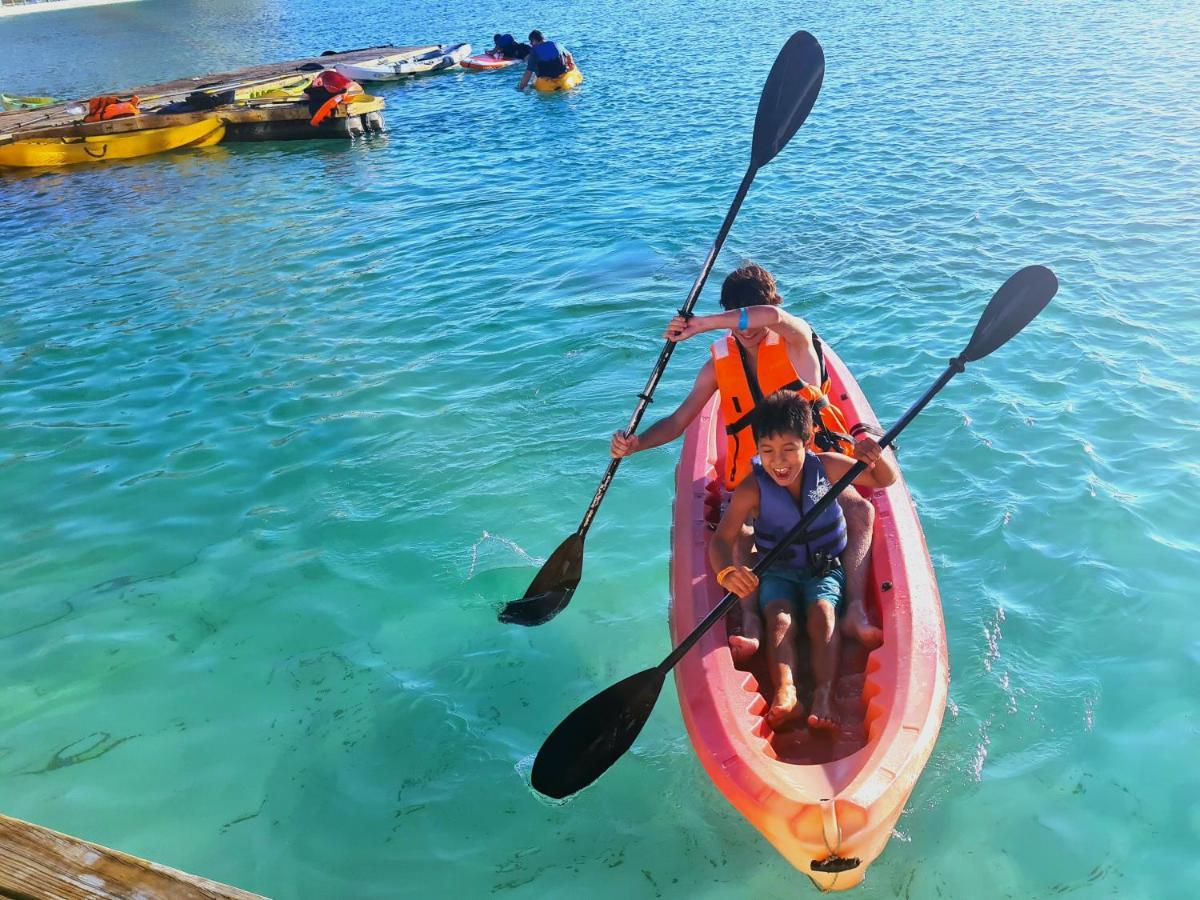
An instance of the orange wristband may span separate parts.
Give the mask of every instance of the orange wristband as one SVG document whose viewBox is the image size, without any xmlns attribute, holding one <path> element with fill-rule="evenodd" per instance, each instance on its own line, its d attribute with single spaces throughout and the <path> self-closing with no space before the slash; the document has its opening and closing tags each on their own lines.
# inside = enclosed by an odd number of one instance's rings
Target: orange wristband
<svg viewBox="0 0 1200 900">
<path fill-rule="evenodd" d="M 723 581 L 728 574 L 737 570 L 739 567 L 735 565 L 731 565 L 722 569 L 716 576 L 716 580 L 719 586 L 724 587 Z"/>
</svg>

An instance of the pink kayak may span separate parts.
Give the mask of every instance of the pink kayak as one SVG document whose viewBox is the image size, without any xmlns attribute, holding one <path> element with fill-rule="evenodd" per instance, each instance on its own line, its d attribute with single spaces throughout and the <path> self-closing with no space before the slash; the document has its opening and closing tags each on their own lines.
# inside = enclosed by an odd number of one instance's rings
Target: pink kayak
<svg viewBox="0 0 1200 900">
<path fill-rule="evenodd" d="M 459 63 L 462 68 L 474 70 L 489 70 L 506 68 L 521 61 L 516 59 L 507 59 L 487 53 L 467 57 Z"/>
<path fill-rule="evenodd" d="M 884 645 L 868 654 L 860 645 L 844 641 L 834 703 L 841 728 L 834 734 L 816 734 L 803 727 L 775 733 L 763 718 L 773 694 L 762 650 L 745 670 L 734 667 L 724 627 L 713 627 L 674 670 L 684 720 L 698 759 L 717 788 L 781 853 L 824 892 L 857 886 L 869 864 L 881 853 L 937 740 L 948 690 L 947 649 L 938 589 L 915 508 L 902 478 L 886 489 L 863 492 L 877 510 L 867 608 L 884 632 Z M 724 597 L 708 565 L 707 544 L 718 517 L 725 441 L 718 396 L 713 398 L 687 431 L 677 473 L 671 570 L 671 635 L 678 644 Z M 860 389 L 838 356 L 826 346 L 825 356 L 832 383 L 831 397 L 852 423 L 879 424 Z"/>
</svg>

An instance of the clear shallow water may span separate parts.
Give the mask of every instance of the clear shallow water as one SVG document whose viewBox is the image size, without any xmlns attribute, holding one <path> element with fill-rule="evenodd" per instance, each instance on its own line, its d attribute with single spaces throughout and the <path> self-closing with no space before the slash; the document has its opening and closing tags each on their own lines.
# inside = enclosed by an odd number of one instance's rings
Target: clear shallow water
<svg viewBox="0 0 1200 900">
<path fill-rule="evenodd" d="M 1070 4 L 981 11 L 942 2 L 904 13 L 848 3 L 802 11 L 782 2 L 734 12 L 716 4 L 530 6 L 520 22 L 502 4 L 345 4 L 150 1 L 0 21 L 0 83 L 7 92 L 87 95 L 107 88 L 381 41 L 469 40 L 481 46 L 496 28 L 541 27 L 575 51 L 588 82 L 571 98 L 518 97 L 512 73 L 451 73 L 386 89 L 389 136 L 365 142 L 238 145 L 120 165 L 0 178 L 0 423 L 0 811 L 277 897 L 510 896 L 786 896 L 811 889 L 714 791 L 693 758 L 669 688 L 633 752 L 596 786 L 562 807 L 538 801 L 527 786 L 529 763 L 545 734 L 576 702 L 664 655 L 672 447 L 627 463 L 587 541 L 587 575 L 568 612 L 539 630 L 498 627 L 494 606 L 522 592 L 541 558 L 574 528 L 605 464 L 606 435 L 625 421 L 652 362 L 662 324 L 686 292 L 744 170 L 757 92 L 778 46 L 799 26 L 819 36 L 829 59 L 825 86 L 808 125 L 756 182 L 715 274 L 751 257 L 777 271 L 788 305 L 809 317 L 855 369 L 883 421 L 895 419 L 957 353 L 987 297 L 1021 264 L 1048 263 L 1063 283 L 1054 305 L 1015 343 L 955 382 L 905 435 L 902 460 L 939 573 L 951 651 L 951 702 L 939 744 L 886 853 L 872 868 L 860 896 L 1187 897 L 1200 877 L 1196 704 L 1200 697 L 1196 527 L 1200 238 L 1200 22 L 1168 4 Z M 661 408 L 681 397 L 705 349 L 682 347 L 659 390 Z M 705 46 L 651 80 L 639 54 Z"/>
</svg>

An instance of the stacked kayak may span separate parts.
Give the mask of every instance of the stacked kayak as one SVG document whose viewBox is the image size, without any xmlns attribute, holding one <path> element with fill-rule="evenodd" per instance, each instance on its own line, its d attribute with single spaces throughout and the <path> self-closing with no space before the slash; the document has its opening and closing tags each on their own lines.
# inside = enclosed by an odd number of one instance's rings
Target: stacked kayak
<svg viewBox="0 0 1200 900">
<path fill-rule="evenodd" d="M 555 77 L 537 77 L 534 81 L 534 88 L 541 92 L 554 92 L 570 90 L 583 82 L 583 75 L 577 67 L 573 67 L 562 75 Z"/>
<path fill-rule="evenodd" d="M 509 59 L 489 53 L 467 56 L 459 63 L 463 69 L 474 70 L 493 70 L 507 68 L 522 61 L 517 59 Z"/>
<path fill-rule="evenodd" d="M 773 694 L 763 649 L 744 671 L 734 667 L 724 627 L 713 627 L 676 667 L 675 678 L 684 720 L 698 759 L 720 792 L 793 864 L 825 891 L 850 888 L 861 882 L 866 868 L 882 851 L 937 739 L 946 701 L 949 677 L 944 624 L 934 574 L 913 503 L 901 477 L 890 488 L 863 492 L 875 506 L 876 518 L 867 604 L 884 631 L 884 645 L 870 652 L 844 639 L 834 694 L 838 731 L 822 735 L 801 726 L 774 732 L 764 718 Z M 671 634 L 676 644 L 724 597 L 708 566 L 707 543 L 719 516 L 726 435 L 716 396 L 687 431 L 676 477 L 671 574 Z M 878 424 L 862 392 L 836 354 L 826 347 L 825 356 L 833 386 L 829 395 L 853 423 Z M 801 703 L 807 703 L 812 686 L 801 683 Z"/>
<path fill-rule="evenodd" d="M 338 72 L 356 81 L 387 81 L 451 68 L 459 64 L 471 54 L 471 44 L 463 43 L 455 45 L 439 45 L 421 54 L 384 56 L 377 59 L 353 63 L 338 63 L 335 67 Z"/>
<path fill-rule="evenodd" d="M 36 108 L 53 104 L 57 102 L 55 98 L 40 96 L 19 96 L 0 93 L 0 111 Z"/>
<path fill-rule="evenodd" d="M 235 100 L 272 99 L 298 99 L 304 96 L 303 92 L 311 83 L 316 72 L 297 75 L 291 75 L 265 80 L 235 91 Z"/>
<path fill-rule="evenodd" d="M 142 157 L 180 148 L 208 147 L 219 143 L 225 135 L 225 124 L 220 120 L 213 117 L 189 124 L 90 136 L 39 138 L 12 141 L 0 145 L 0 166 L 21 167 L 48 167 Z"/>
</svg>

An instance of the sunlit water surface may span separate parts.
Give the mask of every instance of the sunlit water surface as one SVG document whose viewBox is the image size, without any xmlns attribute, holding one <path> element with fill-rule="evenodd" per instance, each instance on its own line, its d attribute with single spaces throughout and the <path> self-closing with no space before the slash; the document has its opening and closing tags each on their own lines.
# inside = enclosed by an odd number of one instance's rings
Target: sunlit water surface
<svg viewBox="0 0 1200 900">
<path fill-rule="evenodd" d="M 1022 264 L 1050 264 L 1063 284 L 1055 304 L 1016 341 L 954 382 L 905 434 L 901 458 L 939 574 L 952 662 L 951 701 L 936 752 L 860 897 L 1192 897 L 1200 876 L 1198 559 L 1200 191 L 1200 21 L 1177 3 L 931 4 L 533 4 L 347 2 L 145 2 L 0 20 L 0 90 L 70 96 L 340 48 L 440 40 L 487 44 L 493 31 L 539 27 L 571 47 L 588 79 L 571 97 L 518 96 L 515 73 L 449 73 L 386 88 L 388 136 L 357 142 L 232 145 L 129 163 L 0 177 L 0 811 L 279 898 L 435 896 L 789 897 L 812 890 L 717 793 L 694 758 L 669 688 L 634 750 L 594 787 L 563 806 L 540 801 L 527 785 L 531 758 L 550 728 L 584 697 L 665 655 L 669 506 L 677 447 L 647 453 L 624 466 L 587 541 L 586 579 L 565 614 L 536 631 L 498 625 L 494 614 L 576 524 L 605 465 L 606 435 L 624 423 L 649 370 L 663 325 L 693 279 L 744 170 L 758 90 L 777 49 L 797 27 L 818 34 L 829 60 L 824 89 L 807 126 L 757 179 L 716 271 L 750 257 L 775 270 L 790 308 L 808 317 L 853 366 L 884 422 L 895 419 L 959 350 L 989 294 Z M 676 353 L 651 415 L 680 400 L 706 350 L 699 340 Z"/>
</svg>

